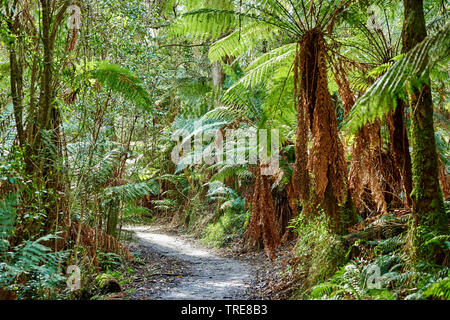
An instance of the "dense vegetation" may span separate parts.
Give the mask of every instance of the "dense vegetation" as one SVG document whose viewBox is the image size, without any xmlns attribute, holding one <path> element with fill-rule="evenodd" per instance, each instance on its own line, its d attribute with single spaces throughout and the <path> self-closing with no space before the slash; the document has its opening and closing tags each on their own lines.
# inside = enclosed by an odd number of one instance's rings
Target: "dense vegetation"
<svg viewBox="0 0 450 320">
<path fill-rule="evenodd" d="M 263 248 L 272 262 L 281 244 L 295 240 L 295 259 L 291 259 L 289 269 L 296 280 L 291 284 L 291 297 L 301 299 L 450 299 L 449 166 L 449 132 L 448 69 L 450 31 L 445 1 L 429 0 L 134 0 L 124 1 L 102 0 L 3 0 L 1 4 L 0 100 L 0 298 L 45 299 L 80 297 L 66 288 L 67 266 L 80 265 L 84 278 L 99 282 L 132 256 L 124 242 L 124 225 L 146 223 L 159 219 L 194 233 L 207 245 L 225 246 L 239 238 L 256 248 Z M 232 128 L 250 135 L 249 143 L 227 138 L 221 150 L 214 138 L 223 136 Z M 273 145 L 257 164 L 249 161 L 259 150 L 257 146 L 268 139 Z M 237 151 L 248 161 L 233 161 Z M 83 286 L 93 285 L 84 279 Z"/>
</svg>

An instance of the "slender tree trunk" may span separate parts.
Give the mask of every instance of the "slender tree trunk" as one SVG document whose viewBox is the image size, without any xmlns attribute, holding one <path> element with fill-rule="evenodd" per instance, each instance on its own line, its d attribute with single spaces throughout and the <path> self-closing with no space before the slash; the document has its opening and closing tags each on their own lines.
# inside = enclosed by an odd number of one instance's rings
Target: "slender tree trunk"
<svg viewBox="0 0 450 320">
<path fill-rule="evenodd" d="M 18 57 L 16 48 L 18 47 L 16 43 L 11 44 L 10 53 L 10 79 L 12 100 L 13 102 L 14 115 L 20 146 L 23 148 L 26 142 L 25 139 L 25 134 L 23 124 L 23 77 L 22 66 L 23 61 L 21 61 L 20 56 Z"/>
<path fill-rule="evenodd" d="M 217 61 L 213 63 L 211 68 L 212 72 L 212 82 L 214 87 L 219 87 L 219 88 L 223 87 L 225 79 L 225 76 L 224 71 L 220 62 L 221 61 Z"/>
<path fill-rule="evenodd" d="M 411 158 L 409 150 L 409 143 L 405 119 L 405 104 L 400 98 L 397 102 L 397 109 L 388 116 L 388 123 L 391 145 L 391 149 L 395 163 L 400 173 L 402 180 L 402 185 L 405 196 L 405 203 L 407 207 L 411 207 L 412 201 L 410 196 L 413 188 L 412 185 L 412 177 Z"/>
<path fill-rule="evenodd" d="M 55 129 L 59 124 L 58 118 L 59 114 L 53 107 L 53 90 L 52 86 L 53 82 L 53 45 L 51 37 L 51 25 L 52 21 L 51 6 L 51 1 L 45 0 L 41 0 L 42 10 L 42 31 L 43 53 L 43 71 L 40 86 L 39 115 L 38 122 L 38 130 L 33 149 L 39 156 L 39 160 L 42 171 L 42 176 L 45 184 L 45 188 L 50 191 L 45 201 L 52 204 L 46 208 L 45 233 L 51 232 L 57 213 L 55 209 L 57 200 L 55 196 L 50 193 L 56 192 L 58 183 L 57 162 L 56 145 L 54 151 L 48 144 L 53 144 L 58 141 L 58 137 L 54 137 L 57 133 Z M 44 142 L 44 134 L 48 134 L 48 139 Z"/>
<path fill-rule="evenodd" d="M 413 242 L 413 257 L 422 260 L 433 262 L 441 262 L 449 252 L 444 252 L 437 246 L 431 247 L 431 245 L 425 246 L 424 242 L 438 235 L 448 234 L 448 219 L 445 213 L 442 194 L 438 177 L 438 164 L 433 119 L 433 106 L 430 86 L 424 83 L 420 90 L 416 89 L 409 94 L 411 109 L 411 144 L 413 149 L 412 156 L 413 191 L 411 195 L 413 211 L 413 224 L 410 232 Z M 423 0 L 404 0 L 404 10 L 405 19 L 403 31 L 403 46 L 405 51 L 409 51 L 427 36 L 423 7 Z M 426 79 L 425 83 L 429 83 L 429 75 Z"/>
<path fill-rule="evenodd" d="M 46 217 L 44 223 L 44 233 L 53 232 L 56 220 L 56 216 L 61 212 L 65 211 L 66 207 L 64 203 L 65 197 L 60 195 L 64 193 L 65 184 L 63 180 L 64 176 L 62 173 L 62 153 L 60 131 L 61 117 L 60 110 L 54 107 L 56 93 L 55 86 L 55 73 L 54 58 L 56 35 L 70 1 L 66 0 L 63 2 L 58 11 L 55 11 L 56 2 L 49 0 L 41 0 L 41 38 L 43 48 L 42 67 L 42 71 L 40 77 L 40 87 L 39 100 L 36 112 L 36 134 L 29 137 L 30 141 L 29 155 L 33 161 L 33 165 L 32 174 L 36 175 L 38 183 L 44 185 L 45 189 L 49 191 L 43 199 L 44 203 L 50 204 L 46 207 Z"/>
<path fill-rule="evenodd" d="M 412 204 L 411 195 L 413 187 L 412 177 L 411 156 L 409 152 L 409 143 L 405 119 L 405 111 L 406 105 L 401 99 L 397 99 L 397 109 L 389 115 L 388 122 L 392 151 L 395 163 L 401 174 L 403 190 L 405 194 L 406 206 L 411 208 Z M 415 45 L 405 45 L 405 42 L 401 51 L 405 53 L 412 49 Z"/>
</svg>

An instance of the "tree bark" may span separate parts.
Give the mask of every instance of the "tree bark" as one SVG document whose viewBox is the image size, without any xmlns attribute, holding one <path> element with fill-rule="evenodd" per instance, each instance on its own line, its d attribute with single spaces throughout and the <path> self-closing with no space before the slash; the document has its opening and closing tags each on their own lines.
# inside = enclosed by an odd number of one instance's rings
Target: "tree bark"
<svg viewBox="0 0 450 320">
<path fill-rule="evenodd" d="M 427 75 L 421 88 L 409 93 L 411 109 L 411 144 L 413 149 L 412 157 L 413 190 L 411 195 L 413 212 L 413 224 L 410 232 L 413 242 L 413 255 L 414 259 L 440 263 L 449 253 L 437 246 L 425 246 L 424 242 L 438 235 L 448 234 L 448 219 L 445 213 L 442 192 L 439 184 L 438 173 L 438 164 L 434 131 L 433 114 L 433 108 L 429 75 Z M 403 30 L 403 45 L 404 51 L 410 51 L 427 36 L 423 7 L 423 0 L 404 0 L 404 9 L 405 20 Z"/>
<path fill-rule="evenodd" d="M 350 226 L 356 222 L 356 214 L 347 183 L 347 168 L 344 155 L 344 149 L 338 133 L 337 120 L 335 109 L 328 87 L 325 41 L 321 30 L 314 29 L 307 32 L 301 41 L 299 55 L 295 64 L 298 63 L 300 83 L 294 88 L 298 114 L 298 123 L 296 147 L 296 159 L 294 175 L 296 189 L 300 191 L 303 184 L 308 183 L 306 178 L 304 160 L 306 151 L 304 130 L 310 130 L 313 143 L 308 155 L 308 170 L 312 174 L 311 187 L 313 194 L 310 209 L 305 209 L 307 211 L 320 205 L 329 219 L 330 228 L 334 233 L 345 234 Z M 304 189 L 303 202 L 308 196 L 309 188 Z"/>
<path fill-rule="evenodd" d="M 412 183 L 412 179 L 411 156 L 409 150 L 409 143 L 405 119 L 405 104 L 400 98 L 397 102 L 397 106 L 395 111 L 391 112 L 387 118 L 391 145 L 391 149 L 395 163 L 401 175 L 403 190 L 405 194 L 405 205 L 410 208 L 412 204 L 411 195 L 410 197 L 413 188 Z"/>
</svg>

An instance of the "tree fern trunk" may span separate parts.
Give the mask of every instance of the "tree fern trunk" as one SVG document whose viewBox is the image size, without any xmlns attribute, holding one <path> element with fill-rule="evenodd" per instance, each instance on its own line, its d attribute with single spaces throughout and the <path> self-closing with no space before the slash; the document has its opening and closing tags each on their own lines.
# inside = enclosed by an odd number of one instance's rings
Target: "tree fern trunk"
<svg viewBox="0 0 450 320">
<path fill-rule="evenodd" d="M 412 180 L 411 157 L 409 151 L 409 143 L 405 119 L 405 103 L 399 99 L 396 110 L 388 116 L 388 125 L 391 144 L 391 148 L 395 163 L 401 175 L 403 190 L 405 194 L 405 203 L 407 207 L 411 207 L 412 204 L 410 195 L 412 191 Z"/>
<path fill-rule="evenodd" d="M 310 130 L 313 144 L 308 157 L 308 168 L 313 176 L 312 190 L 314 194 L 312 198 L 313 209 L 320 204 L 330 221 L 330 228 L 337 233 L 346 233 L 347 228 L 357 220 L 351 197 L 348 192 L 347 177 L 347 168 L 344 156 L 344 149 L 338 133 L 336 112 L 328 87 L 325 40 L 320 29 L 314 29 L 307 32 L 300 43 L 300 51 L 298 59 L 300 80 L 299 93 L 298 109 L 299 113 L 303 112 L 306 120 L 298 123 L 296 154 L 297 160 L 295 165 L 297 190 L 302 190 L 301 184 L 308 183 L 305 178 L 299 179 L 301 172 L 305 170 L 303 161 L 298 161 L 303 156 L 297 152 L 302 149 L 305 154 L 305 146 L 298 143 L 304 143 L 303 130 Z M 301 197 L 306 198 L 307 194 Z"/>
<path fill-rule="evenodd" d="M 448 234 L 448 219 L 445 214 L 442 194 L 438 178 L 438 166 L 433 119 L 433 106 L 430 86 L 424 83 L 420 90 L 416 89 L 409 94 L 411 109 L 411 144 L 413 149 L 412 156 L 413 191 L 411 196 L 413 209 L 413 224 L 410 231 L 415 249 L 413 256 L 418 259 L 433 262 L 440 262 L 447 254 L 437 247 L 424 246 L 424 242 L 438 235 Z M 423 0 L 404 0 L 405 13 L 405 19 L 403 31 L 403 44 L 404 50 L 409 51 L 427 36 L 423 7 Z M 426 83 L 430 81 L 429 76 L 427 76 Z"/>
</svg>

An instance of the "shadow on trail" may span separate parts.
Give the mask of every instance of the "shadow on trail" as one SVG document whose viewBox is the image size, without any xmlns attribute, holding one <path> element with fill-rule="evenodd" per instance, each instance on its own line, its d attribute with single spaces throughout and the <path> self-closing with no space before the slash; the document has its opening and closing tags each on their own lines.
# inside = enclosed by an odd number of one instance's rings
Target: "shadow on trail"
<svg viewBox="0 0 450 320">
<path fill-rule="evenodd" d="M 244 263 L 233 259 L 220 257 L 214 254 L 210 250 L 189 242 L 176 235 L 169 235 L 157 227 L 128 227 L 127 230 L 133 231 L 138 239 L 142 246 L 149 250 L 157 252 L 162 255 L 186 262 L 191 265 L 191 274 L 185 276 L 179 281 L 175 287 L 160 291 L 152 298 L 164 300 L 178 299 L 209 300 L 232 299 L 246 299 L 248 295 L 247 291 L 252 278 L 250 267 Z"/>
</svg>

